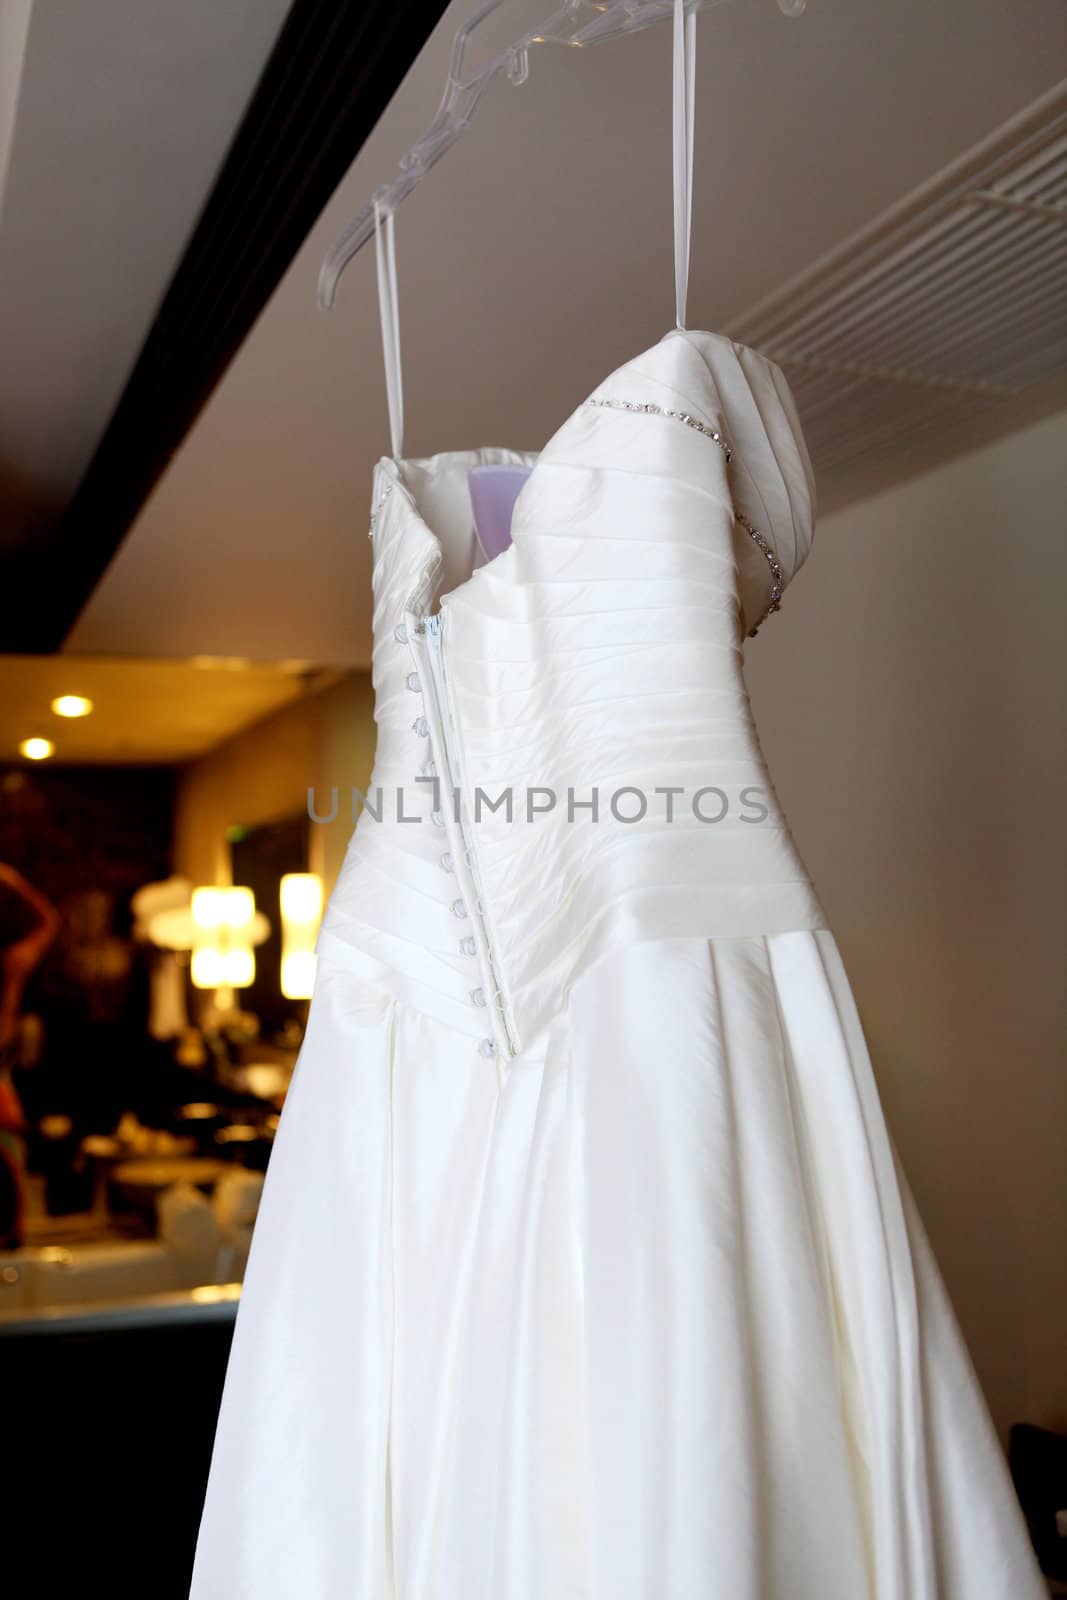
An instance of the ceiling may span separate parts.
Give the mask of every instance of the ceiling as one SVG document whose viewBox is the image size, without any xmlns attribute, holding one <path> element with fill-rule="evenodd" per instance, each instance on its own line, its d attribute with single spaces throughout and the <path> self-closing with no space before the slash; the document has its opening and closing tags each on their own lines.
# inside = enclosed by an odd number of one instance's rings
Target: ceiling
<svg viewBox="0 0 1067 1600">
<path fill-rule="evenodd" d="M 91 5 L 55 5 L 13 0 L 4 28 L 22 47 L 21 74 L 13 70 L 13 50 L 0 83 L 0 350 L 0 454 L 1 548 L 54 517 L 72 493 L 108 421 L 287 10 L 288 0 L 94 0 Z M 3 184 L 4 116 L 12 125 Z"/>
<path fill-rule="evenodd" d="M 6 656 L 0 674 L 0 763 L 24 762 L 17 749 L 23 739 L 44 736 L 55 744 L 55 764 L 179 764 L 197 757 L 307 693 L 321 690 L 337 675 L 297 662 L 252 663 L 238 659 L 144 660 L 58 656 Z M 92 714 L 76 719 L 59 717 L 50 710 L 52 700 L 63 695 L 80 695 L 94 702 Z"/>
<path fill-rule="evenodd" d="M 407 455 L 492 443 L 536 450 L 595 383 L 672 326 L 669 28 L 656 27 L 593 50 L 534 52 L 526 85 L 495 84 L 472 125 L 397 216 Z M 370 637 L 368 506 L 372 462 L 388 448 L 372 248 L 350 267 L 328 317 L 315 309 L 317 270 L 328 245 L 429 123 L 441 95 L 453 33 L 474 2 L 459 0 L 444 15 L 128 535 L 67 640 L 67 651 L 173 657 L 202 653 L 366 664 Z M 10 261 L 17 271 L 0 286 L 0 430 L 31 510 L 68 495 L 127 374 L 159 295 L 282 17 L 280 0 L 168 6 L 164 0 L 105 0 L 45 34 L 31 26 L 0 247 L 0 282 Z M 1060 0 L 1029 0 L 1026 27 L 1002 0 L 811 0 L 802 19 L 785 19 L 772 0 L 736 0 L 703 13 L 698 23 L 695 197 L 688 322 L 723 328 L 1035 100 L 1067 73 L 1067 13 Z M 135 164 L 104 212 L 91 201 L 107 142 L 71 158 L 70 123 L 107 84 L 112 159 Z M 41 248 L 40 228 L 74 189 L 85 191 L 67 231 L 79 248 Z M 516 35 L 552 7 L 544 0 L 514 0 L 496 20 Z"/>
<path fill-rule="evenodd" d="M 929 454 L 938 461 L 1067 406 L 1067 78 L 839 246 L 730 324 L 728 333 L 779 363 L 790 384 L 820 485 L 822 505 L 856 498 L 924 468 Z"/>
</svg>

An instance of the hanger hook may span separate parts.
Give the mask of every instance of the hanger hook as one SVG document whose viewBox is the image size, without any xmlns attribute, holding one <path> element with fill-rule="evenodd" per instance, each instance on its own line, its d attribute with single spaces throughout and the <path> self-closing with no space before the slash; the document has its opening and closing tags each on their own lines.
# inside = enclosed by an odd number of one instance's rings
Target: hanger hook
<svg viewBox="0 0 1067 1600">
<path fill-rule="evenodd" d="M 526 82 L 529 74 L 529 53 L 526 45 L 508 53 L 506 70 L 509 81 L 516 86 L 520 86 Z"/>
</svg>

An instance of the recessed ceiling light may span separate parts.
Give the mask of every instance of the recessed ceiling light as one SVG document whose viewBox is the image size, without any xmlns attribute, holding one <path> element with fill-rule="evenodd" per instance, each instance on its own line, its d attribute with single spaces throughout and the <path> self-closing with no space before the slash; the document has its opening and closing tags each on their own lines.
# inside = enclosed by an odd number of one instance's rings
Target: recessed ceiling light
<svg viewBox="0 0 1067 1600">
<path fill-rule="evenodd" d="M 50 740 L 42 737 L 31 737 L 21 742 L 19 746 L 20 753 L 28 759 L 36 761 L 47 759 L 54 754 L 55 746 Z"/>
<path fill-rule="evenodd" d="M 67 718 L 78 718 L 90 714 L 93 709 L 93 702 L 85 696 L 67 694 L 59 696 L 51 701 L 51 709 L 56 715 Z"/>
</svg>

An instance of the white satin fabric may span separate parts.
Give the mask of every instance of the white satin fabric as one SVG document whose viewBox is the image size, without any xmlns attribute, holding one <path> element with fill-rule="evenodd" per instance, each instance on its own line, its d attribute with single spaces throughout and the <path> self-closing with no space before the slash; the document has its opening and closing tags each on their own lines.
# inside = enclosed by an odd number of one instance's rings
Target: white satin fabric
<svg viewBox="0 0 1067 1600">
<path fill-rule="evenodd" d="M 590 963 L 639 939 L 765 933 L 824 926 L 825 918 L 781 812 L 753 724 L 742 669 L 744 635 L 765 611 L 773 580 L 766 557 L 735 516 L 735 506 L 772 544 L 787 583 L 812 543 L 813 496 L 810 466 L 785 379 L 773 363 L 713 333 L 673 330 L 606 379 L 535 455 L 499 449 L 444 453 L 424 461 L 380 461 L 375 476 L 375 690 L 379 740 L 369 794 L 384 797 L 384 816 L 362 816 L 326 915 L 319 949 L 444 1022 L 486 1032 L 468 997 L 474 984 L 499 998 L 511 1037 L 525 1048 L 550 1021 Z M 466 794 L 514 795 L 513 815 L 485 810 L 474 832 L 478 890 L 493 925 L 497 972 L 457 954 L 456 883 L 444 880 L 437 864 L 444 845 L 429 821 L 439 796 L 415 775 L 440 753 L 430 735 L 412 736 L 422 701 L 407 688 L 411 672 L 427 676 L 415 639 L 421 614 L 441 600 L 453 720 Z M 533 466 L 514 509 L 511 547 L 481 567 L 466 478 L 472 465 L 506 462 Z M 632 786 L 648 799 L 648 812 L 636 825 L 612 814 L 611 796 Z M 546 788 L 557 797 L 553 812 L 526 821 L 526 796 Z M 699 821 L 690 802 L 703 786 L 718 792 L 700 804 L 703 816 L 727 806 L 720 822 Z M 621 409 L 627 402 L 657 405 L 659 413 Z M 746 797 L 769 813 L 756 824 Z M 700 421 L 705 433 L 666 412 Z M 586 804 L 597 791 L 596 820 Z M 463 842 L 448 838 L 458 861 Z"/>
<path fill-rule="evenodd" d="M 786 580 L 806 556 L 814 518 L 810 467 L 784 379 L 771 363 L 714 335 L 675 330 L 596 389 L 539 454 L 494 448 L 380 463 L 375 476 L 375 678 L 380 745 L 371 790 L 403 788 L 409 823 L 362 817 L 325 917 L 308 1031 L 281 1121 L 250 1253 L 197 1550 L 192 1600 L 916 1600 L 1038 1600 L 1044 1592 L 997 1440 L 884 1123 L 860 1023 L 834 941 L 773 793 L 743 685 L 742 640 L 767 603 L 769 564 L 733 513 L 736 507 L 772 542 Z M 466 844 L 414 774 L 444 753 L 419 720 L 422 656 L 413 630 L 440 600 L 452 736 L 467 787 L 716 785 L 734 802 L 752 785 L 769 797 L 764 822 L 675 823 L 654 807 L 639 824 L 486 819 L 467 835 L 485 926 L 455 912 L 456 878 L 440 861 Z M 535 467 L 517 503 L 512 547 L 477 570 L 466 470 L 499 461 Z M 471 1002 L 474 986 L 494 981 L 493 1008 Z M 601 401 L 655 403 L 659 412 L 633 412 Z"/>
</svg>

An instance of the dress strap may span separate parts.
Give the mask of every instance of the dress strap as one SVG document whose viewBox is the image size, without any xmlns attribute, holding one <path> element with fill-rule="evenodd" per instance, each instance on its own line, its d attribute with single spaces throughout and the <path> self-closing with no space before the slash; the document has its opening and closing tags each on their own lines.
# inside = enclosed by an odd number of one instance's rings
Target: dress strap
<svg viewBox="0 0 1067 1600">
<path fill-rule="evenodd" d="M 383 219 L 381 201 L 376 196 L 373 201 L 374 215 L 377 277 L 391 445 L 393 460 L 401 458 L 403 444 L 403 397 L 398 318 L 398 299 L 395 248 L 395 217 L 391 208 Z"/>
<path fill-rule="evenodd" d="M 694 136 L 696 21 L 695 9 L 686 16 L 684 0 L 675 0 L 673 26 L 673 72 L 672 91 L 673 113 L 673 187 L 676 326 L 685 329 L 691 230 Z"/>
</svg>

